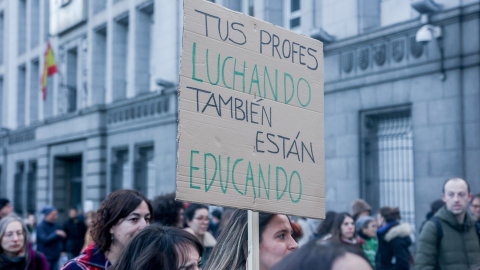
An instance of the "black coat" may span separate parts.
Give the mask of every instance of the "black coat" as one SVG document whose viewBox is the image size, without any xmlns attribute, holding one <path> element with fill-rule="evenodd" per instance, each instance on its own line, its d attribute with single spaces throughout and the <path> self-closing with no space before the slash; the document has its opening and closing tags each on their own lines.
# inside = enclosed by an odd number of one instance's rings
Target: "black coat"
<svg viewBox="0 0 480 270">
<path fill-rule="evenodd" d="M 412 243 L 410 237 L 412 231 L 411 226 L 407 223 L 400 223 L 396 221 L 388 224 L 378 230 L 377 234 L 379 243 L 376 258 L 376 270 L 406 270 L 410 269 L 411 255 L 408 248 Z"/>
<path fill-rule="evenodd" d="M 75 257 L 79 255 L 83 246 L 87 229 L 87 228 L 84 222 L 78 219 L 74 219 L 70 218 L 64 223 L 63 230 L 66 232 L 67 236 L 64 242 L 64 250 L 71 253 Z"/>
</svg>

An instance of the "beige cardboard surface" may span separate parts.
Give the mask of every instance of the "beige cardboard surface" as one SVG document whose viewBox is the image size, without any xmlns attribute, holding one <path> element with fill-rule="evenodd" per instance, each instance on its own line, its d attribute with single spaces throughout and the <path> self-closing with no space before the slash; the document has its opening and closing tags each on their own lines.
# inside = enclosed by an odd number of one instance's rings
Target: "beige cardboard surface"
<svg viewBox="0 0 480 270">
<path fill-rule="evenodd" d="M 323 108 L 323 52 L 322 43 L 273 25 L 201 0 L 184 0 L 184 28 L 180 78 L 177 186 L 177 199 L 192 202 L 317 218 L 325 218 L 325 188 Z"/>
</svg>

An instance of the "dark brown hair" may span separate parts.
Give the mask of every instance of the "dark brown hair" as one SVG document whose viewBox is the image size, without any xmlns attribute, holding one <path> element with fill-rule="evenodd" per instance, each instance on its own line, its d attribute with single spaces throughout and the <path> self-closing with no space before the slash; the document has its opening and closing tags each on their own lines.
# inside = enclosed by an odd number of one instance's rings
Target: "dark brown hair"
<svg viewBox="0 0 480 270">
<path fill-rule="evenodd" d="M 185 212 L 185 216 L 186 220 L 191 221 L 194 219 L 196 211 L 200 209 L 205 209 L 208 211 L 209 209 L 207 205 L 200 204 L 196 204 L 192 203 L 186 208 Z"/>
<path fill-rule="evenodd" d="M 104 252 L 108 251 L 112 243 L 111 238 L 110 229 L 122 219 L 126 217 L 138 207 L 143 201 L 147 203 L 152 219 L 153 217 L 153 213 L 151 204 L 147 197 L 138 191 L 130 190 L 119 190 L 110 194 L 102 203 L 97 212 L 97 219 L 95 222 L 91 231 L 92 238 L 100 251 Z"/>
<path fill-rule="evenodd" d="M 445 194 L 445 187 L 447 183 L 451 180 L 460 180 L 464 181 L 467 186 L 467 191 L 470 195 L 470 186 L 468 182 L 467 181 L 467 180 L 460 178 L 449 178 L 451 179 L 447 179 L 444 183 L 442 189 L 442 194 Z"/>
<path fill-rule="evenodd" d="M 340 241 L 342 240 L 341 231 L 341 227 L 346 217 L 350 217 L 355 225 L 354 219 L 353 218 L 350 214 L 346 212 L 341 212 L 343 213 L 338 213 L 335 217 L 335 218 L 332 230 L 332 238 L 335 240 Z M 354 234 L 353 237 L 356 238 L 357 234 L 356 230 L 354 230 Z"/>
<path fill-rule="evenodd" d="M 345 245 L 335 241 L 312 241 L 289 254 L 273 267 L 272 270 L 308 269 L 328 270 L 332 269 L 333 264 L 339 259 L 343 257 L 347 254 L 354 254 L 358 256 L 366 262 L 369 263 L 362 250 L 353 246 Z"/>
<path fill-rule="evenodd" d="M 163 226 L 157 223 L 148 226 L 144 229 L 136 236 L 130 242 L 122 252 L 114 269 L 117 270 L 133 270 L 137 269 L 148 270 L 160 269 L 167 270 L 176 270 L 179 261 L 183 260 L 184 262 L 188 259 L 189 247 L 194 247 L 201 258 L 203 251 L 203 246 L 195 236 L 179 228 Z"/>
<path fill-rule="evenodd" d="M 336 215 L 337 215 L 337 213 L 333 211 L 329 211 L 326 213 L 326 217 L 325 219 L 322 223 L 321 222 L 317 228 L 317 233 L 319 238 L 321 238 L 328 234 L 332 231 Z"/>
<path fill-rule="evenodd" d="M 156 218 L 155 222 L 157 222 L 165 226 L 177 226 L 179 219 L 179 214 L 180 210 L 185 208 L 183 203 L 175 200 L 175 193 L 170 193 L 161 196 L 157 196 L 152 203 L 154 210 L 154 214 Z"/>
<path fill-rule="evenodd" d="M 380 213 L 387 223 L 401 219 L 400 211 L 398 207 L 394 208 L 390 207 L 383 207 L 380 209 Z"/>
</svg>

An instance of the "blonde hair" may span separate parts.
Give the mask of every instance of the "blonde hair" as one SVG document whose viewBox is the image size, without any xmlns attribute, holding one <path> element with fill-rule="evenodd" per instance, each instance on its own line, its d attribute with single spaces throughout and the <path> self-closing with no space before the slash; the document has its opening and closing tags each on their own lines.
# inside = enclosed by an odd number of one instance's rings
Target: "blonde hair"
<svg viewBox="0 0 480 270">
<path fill-rule="evenodd" d="M 248 218 L 246 210 L 235 210 L 218 239 L 217 245 L 214 248 L 203 270 L 242 270 L 246 269 L 246 262 L 248 255 Z M 260 212 L 259 215 L 259 228 L 260 244 L 262 241 L 262 234 L 268 224 L 275 215 L 275 214 L 264 213 Z"/>
</svg>

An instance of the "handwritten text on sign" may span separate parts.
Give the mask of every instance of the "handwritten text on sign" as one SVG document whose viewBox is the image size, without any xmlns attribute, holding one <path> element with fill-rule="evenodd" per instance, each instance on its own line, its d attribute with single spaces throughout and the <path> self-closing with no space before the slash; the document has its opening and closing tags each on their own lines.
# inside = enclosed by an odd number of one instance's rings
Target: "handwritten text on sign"
<svg viewBox="0 0 480 270">
<path fill-rule="evenodd" d="M 180 84 L 179 113 L 179 140 L 177 180 L 177 198 L 187 201 L 313 217 L 323 217 L 325 209 L 324 196 L 323 82 L 323 56 L 321 43 L 245 15 L 228 10 L 211 3 L 195 0 L 185 0 L 184 5 L 185 14 Z"/>
</svg>

